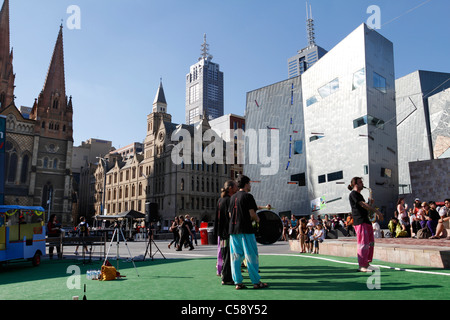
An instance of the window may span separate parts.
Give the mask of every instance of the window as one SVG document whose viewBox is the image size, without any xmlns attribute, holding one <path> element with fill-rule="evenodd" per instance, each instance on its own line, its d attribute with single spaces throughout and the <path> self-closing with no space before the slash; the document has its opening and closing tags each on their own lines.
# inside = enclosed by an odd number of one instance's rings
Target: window
<svg viewBox="0 0 450 320">
<path fill-rule="evenodd" d="M 189 90 L 189 103 L 191 104 L 199 100 L 199 85 L 197 84 L 192 86 L 191 86 Z"/>
<path fill-rule="evenodd" d="M 327 178 L 328 182 L 339 180 L 343 179 L 343 171 L 339 171 L 337 172 L 331 173 L 327 175 Z"/>
<path fill-rule="evenodd" d="M 322 138 L 324 138 L 324 136 L 322 135 L 315 135 L 310 137 L 310 142 L 312 142 L 318 140 Z"/>
<path fill-rule="evenodd" d="M 306 106 L 308 107 L 314 104 L 315 103 L 319 101 L 317 100 L 316 96 L 314 96 L 306 100 Z"/>
<path fill-rule="evenodd" d="M 324 86 L 318 89 L 318 91 L 321 97 L 324 98 L 328 97 L 330 95 L 339 90 L 339 79 L 337 78 L 328 83 Z"/>
<path fill-rule="evenodd" d="M 196 108 L 189 111 L 189 120 L 191 124 L 194 123 L 194 118 L 200 115 L 199 110 L 199 108 Z"/>
<path fill-rule="evenodd" d="M 298 182 L 298 186 L 306 186 L 306 177 L 305 173 L 299 173 L 301 174 L 292 175 L 291 177 L 291 181 L 294 182 Z"/>
<path fill-rule="evenodd" d="M 354 90 L 364 85 L 365 83 L 365 68 L 362 68 L 362 69 L 358 71 L 353 74 L 353 79 L 352 90 Z"/>
<path fill-rule="evenodd" d="M 369 174 L 369 169 L 368 165 L 364 165 L 364 173 L 365 175 Z"/>
<path fill-rule="evenodd" d="M 380 91 L 381 92 L 385 93 L 387 92 L 386 85 L 386 79 L 377 73 L 375 71 L 373 75 L 374 88 Z"/>
<path fill-rule="evenodd" d="M 324 175 L 320 175 L 318 178 L 318 182 L 319 184 L 327 182 L 326 181 L 326 176 Z"/>
<path fill-rule="evenodd" d="M 294 154 L 303 154 L 303 141 L 301 140 L 298 140 L 294 141 Z"/>
<path fill-rule="evenodd" d="M 29 170 L 28 172 L 29 156 L 27 155 L 26 154 L 23 158 L 22 162 L 21 175 L 20 181 L 21 183 L 25 183 L 27 182 L 28 174 Z"/>
<path fill-rule="evenodd" d="M 382 120 L 369 115 L 365 115 L 367 116 L 364 116 L 354 120 L 353 123 L 354 128 L 358 128 L 359 127 L 367 124 L 376 126 L 379 129 L 384 129 L 384 124 L 386 123 Z"/>
</svg>

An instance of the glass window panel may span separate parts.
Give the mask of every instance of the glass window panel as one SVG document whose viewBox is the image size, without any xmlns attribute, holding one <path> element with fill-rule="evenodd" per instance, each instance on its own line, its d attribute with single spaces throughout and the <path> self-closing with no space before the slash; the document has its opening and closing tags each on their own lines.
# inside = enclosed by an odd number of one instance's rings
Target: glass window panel
<svg viewBox="0 0 450 320">
<path fill-rule="evenodd" d="M 374 73 L 373 78 L 374 84 L 374 88 L 384 93 L 386 93 L 387 92 L 386 87 L 386 79 L 380 75 L 375 72 Z"/>
<path fill-rule="evenodd" d="M 306 103 L 307 107 L 312 105 L 313 104 L 317 102 L 317 100 L 316 96 L 314 96 L 306 100 Z"/>
<path fill-rule="evenodd" d="M 365 83 L 365 68 L 362 68 L 362 69 L 358 71 L 353 74 L 353 81 L 352 90 L 354 90 L 364 85 Z"/>
</svg>

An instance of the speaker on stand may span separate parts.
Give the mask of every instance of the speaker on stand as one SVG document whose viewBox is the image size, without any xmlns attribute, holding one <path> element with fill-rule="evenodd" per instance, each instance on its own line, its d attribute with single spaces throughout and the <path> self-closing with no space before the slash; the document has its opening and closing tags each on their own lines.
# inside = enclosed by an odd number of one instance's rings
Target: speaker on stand
<svg viewBox="0 0 450 320">
<path fill-rule="evenodd" d="M 153 223 L 159 221 L 158 205 L 157 203 L 153 203 L 147 202 L 146 204 L 145 202 L 146 220 L 146 226 L 147 230 L 148 240 L 146 251 L 144 255 L 144 261 L 148 253 L 153 262 L 154 256 L 158 252 L 160 252 L 164 259 L 166 259 L 165 257 L 154 241 L 153 238 L 153 229 L 151 228 L 152 224 Z M 155 253 L 152 253 L 152 245 L 154 245 L 157 249 Z"/>
</svg>

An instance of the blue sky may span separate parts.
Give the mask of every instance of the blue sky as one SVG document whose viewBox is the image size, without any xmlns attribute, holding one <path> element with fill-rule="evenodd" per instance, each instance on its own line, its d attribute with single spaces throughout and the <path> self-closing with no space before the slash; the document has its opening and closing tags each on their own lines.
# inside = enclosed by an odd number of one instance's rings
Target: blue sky
<svg viewBox="0 0 450 320">
<path fill-rule="evenodd" d="M 287 59 L 307 45 L 305 0 L 68 0 L 10 0 L 11 45 L 14 49 L 14 70 L 16 74 L 16 105 L 32 106 L 43 86 L 60 25 L 64 24 L 66 87 L 67 95 L 73 95 L 74 113 L 74 146 L 90 138 L 110 140 L 116 148 L 144 140 L 146 133 L 146 121 L 162 77 L 169 111 L 175 123 L 185 123 L 185 77 L 191 65 L 197 62 L 205 33 L 215 62 L 219 64 L 225 79 L 225 113 L 244 114 L 246 93 L 287 78 Z M 450 0 L 309 0 L 315 21 L 316 43 L 327 50 L 332 48 L 362 23 L 367 22 L 372 13 L 366 13 L 369 6 L 376 5 L 380 8 L 381 28 L 378 32 L 394 43 L 396 79 L 419 69 L 433 71 L 450 72 L 450 24 L 448 16 Z M 67 22 L 72 15 L 66 11 L 71 4 L 80 7 L 80 29 L 68 29 Z"/>
</svg>

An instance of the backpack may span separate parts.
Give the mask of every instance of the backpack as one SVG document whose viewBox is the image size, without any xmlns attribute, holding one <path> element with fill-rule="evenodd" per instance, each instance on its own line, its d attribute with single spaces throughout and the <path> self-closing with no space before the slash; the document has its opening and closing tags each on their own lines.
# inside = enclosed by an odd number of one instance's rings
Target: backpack
<svg viewBox="0 0 450 320">
<path fill-rule="evenodd" d="M 417 238 L 420 239 L 429 239 L 427 238 L 431 237 L 431 233 L 429 229 L 427 228 L 429 227 L 425 227 L 423 228 L 419 230 L 418 230 L 417 234 Z"/>
</svg>

